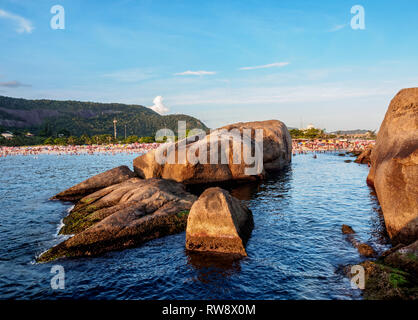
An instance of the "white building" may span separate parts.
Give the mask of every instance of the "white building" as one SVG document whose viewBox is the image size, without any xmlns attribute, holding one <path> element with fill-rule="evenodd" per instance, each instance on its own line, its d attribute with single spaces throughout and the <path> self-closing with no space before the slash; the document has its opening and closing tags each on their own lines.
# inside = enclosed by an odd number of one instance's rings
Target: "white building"
<svg viewBox="0 0 418 320">
<path fill-rule="evenodd" d="M 13 134 L 12 134 L 8 132 L 0 134 L 6 139 L 12 139 L 14 137 Z"/>
</svg>

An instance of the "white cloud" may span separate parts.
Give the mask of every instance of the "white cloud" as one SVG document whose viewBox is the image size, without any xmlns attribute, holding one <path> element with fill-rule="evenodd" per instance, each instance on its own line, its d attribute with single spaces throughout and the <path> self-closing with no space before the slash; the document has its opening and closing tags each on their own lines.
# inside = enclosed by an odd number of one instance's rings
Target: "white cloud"
<svg viewBox="0 0 418 320">
<path fill-rule="evenodd" d="M 17 29 L 15 30 L 19 33 L 26 33 L 24 32 L 30 33 L 32 32 L 34 28 L 31 22 L 31 21 L 28 20 L 22 17 L 0 9 L 0 18 L 8 19 L 14 21 L 17 25 Z"/>
<path fill-rule="evenodd" d="M 248 67 L 243 67 L 238 70 L 247 70 L 262 69 L 276 67 L 282 67 L 286 66 L 290 64 L 289 62 L 275 62 L 277 63 L 273 63 L 264 65 Z"/>
<path fill-rule="evenodd" d="M 330 32 L 334 32 L 338 31 L 342 29 L 347 25 L 345 24 L 340 24 L 342 25 L 337 25 L 333 27 L 330 31 Z"/>
<path fill-rule="evenodd" d="M 175 73 L 175 75 L 183 76 L 192 75 L 200 76 L 203 75 L 212 75 L 216 74 L 216 72 L 210 71 L 191 71 L 190 70 L 183 72 L 179 73 Z"/>
<path fill-rule="evenodd" d="M 151 109 L 156 112 L 160 114 L 164 114 L 169 112 L 169 109 L 164 105 L 163 101 L 163 97 L 161 96 L 156 96 L 153 101 L 154 105 L 149 107 Z"/>
</svg>

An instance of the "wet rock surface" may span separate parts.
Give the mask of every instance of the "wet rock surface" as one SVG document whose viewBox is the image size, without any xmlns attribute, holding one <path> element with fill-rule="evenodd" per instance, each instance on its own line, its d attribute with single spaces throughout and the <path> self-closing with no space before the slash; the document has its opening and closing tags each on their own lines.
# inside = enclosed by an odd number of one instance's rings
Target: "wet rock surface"
<svg viewBox="0 0 418 320">
<path fill-rule="evenodd" d="M 133 178 L 119 184 L 113 185 L 95 192 L 81 199 L 70 213 L 64 220 L 64 227 L 60 230 L 60 234 L 76 234 L 70 238 L 47 251 L 38 258 L 39 262 L 50 261 L 60 257 L 71 257 L 97 255 L 112 250 L 118 250 L 134 246 L 149 240 L 171 234 L 185 231 L 188 213 L 196 197 L 186 191 L 183 185 L 171 180 L 155 179 L 146 179 Z"/>
</svg>

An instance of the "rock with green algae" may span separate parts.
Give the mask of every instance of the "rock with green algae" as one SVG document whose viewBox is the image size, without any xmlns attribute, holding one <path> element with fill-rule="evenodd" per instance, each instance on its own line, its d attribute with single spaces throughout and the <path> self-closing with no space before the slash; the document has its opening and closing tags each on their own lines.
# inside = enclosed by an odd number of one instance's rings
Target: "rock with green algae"
<svg viewBox="0 0 418 320">
<path fill-rule="evenodd" d="M 64 220 L 64 227 L 60 230 L 60 234 L 75 234 L 71 238 L 57 245 L 40 255 L 37 262 L 47 262 L 63 257 L 95 256 L 106 252 L 135 246 L 152 239 L 184 231 L 186 227 L 188 213 L 196 197 L 186 191 L 183 185 L 174 181 L 159 179 L 146 179 L 133 178 L 119 184 L 113 185 L 95 192 L 81 199 L 70 213 Z"/>
<path fill-rule="evenodd" d="M 408 246 L 399 245 L 392 249 L 384 253 L 375 261 L 366 261 L 361 264 L 365 271 L 365 288 L 363 292 L 364 298 L 368 300 L 418 300 L 418 240 L 412 244 Z"/>
</svg>

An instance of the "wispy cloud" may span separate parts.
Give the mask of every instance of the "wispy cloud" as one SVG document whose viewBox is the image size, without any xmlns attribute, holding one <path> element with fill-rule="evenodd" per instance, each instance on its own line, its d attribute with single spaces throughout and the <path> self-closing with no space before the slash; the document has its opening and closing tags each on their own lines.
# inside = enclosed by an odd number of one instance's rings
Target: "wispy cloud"
<svg viewBox="0 0 418 320">
<path fill-rule="evenodd" d="M 289 62 L 277 62 L 273 63 L 264 65 L 257 66 L 243 67 L 239 68 L 239 70 L 248 70 L 263 69 L 277 67 L 282 67 L 286 66 L 290 64 Z"/>
<path fill-rule="evenodd" d="M 340 24 L 342 25 L 337 25 L 330 29 L 329 32 L 336 32 L 346 27 L 346 24 Z"/>
<path fill-rule="evenodd" d="M 19 87 L 31 87 L 31 85 L 25 84 L 18 81 L 9 81 L 7 82 L 0 82 L 0 87 L 16 88 Z"/>
<path fill-rule="evenodd" d="M 201 105 L 253 105 L 291 103 L 309 103 L 331 101 L 338 101 L 342 99 L 351 99 L 381 96 L 387 96 L 390 91 L 385 86 L 369 87 L 371 88 L 361 87 L 348 87 L 329 83 L 325 85 L 321 84 L 315 85 L 295 86 L 252 87 L 231 89 L 217 88 L 209 90 L 203 90 L 193 93 L 182 94 L 171 96 L 172 106 Z"/>
<path fill-rule="evenodd" d="M 190 70 L 183 72 L 179 73 L 175 73 L 175 75 L 181 76 L 185 76 L 189 75 L 196 76 L 208 75 L 212 75 L 216 74 L 216 72 L 210 71 L 203 71 L 205 70 L 199 71 L 191 71 Z"/>
<path fill-rule="evenodd" d="M 30 33 L 32 32 L 34 28 L 31 21 L 28 20 L 18 15 L 0 9 L 0 18 L 2 18 L 10 20 L 17 24 L 17 29 L 15 30 L 19 33 Z"/>
</svg>

